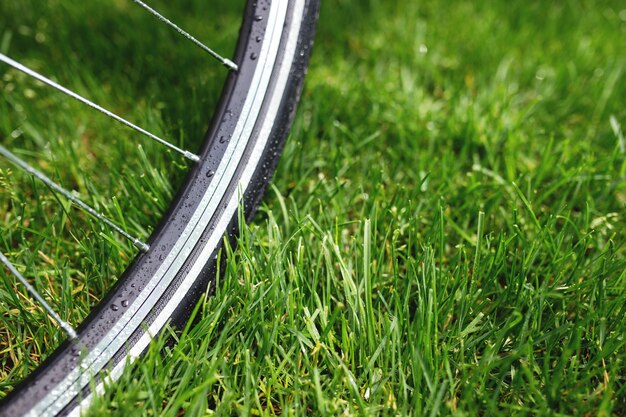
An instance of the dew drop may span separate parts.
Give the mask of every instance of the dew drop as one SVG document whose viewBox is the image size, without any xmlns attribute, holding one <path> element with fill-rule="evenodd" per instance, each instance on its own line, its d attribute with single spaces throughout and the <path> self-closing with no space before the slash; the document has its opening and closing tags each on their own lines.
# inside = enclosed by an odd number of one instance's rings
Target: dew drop
<svg viewBox="0 0 626 417">
<path fill-rule="evenodd" d="M 210 170 L 208 172 L 207 170 L 206 177 L 209 178 L 210 178 L 215 174 L 214 171 Z"/>
<path fill-rule="evenodd" d="M 257 54 L 253 52 L 250 55 L 250 59 L 252 60 L 256 60 L 257 56 Z"/>
<path fill-rule="evenodd" d="M 113 311 L 117 311 L 119 310 L 119 306 L 115 305 L 117 304 L 113 304 L 112 303 L 111 308 Z"/>
<path fill-rule="evenodd" d="M 254 20 L 258 22 L 263 20 L 263 16 L 260 15 L 256 15 L 254 19 Z"/>
<path fill-rule="evenodd" d="M 128 300 L 122 300 L 121 303 L 122 307 L 128 307 L 129 303 Z"/>
</svg>

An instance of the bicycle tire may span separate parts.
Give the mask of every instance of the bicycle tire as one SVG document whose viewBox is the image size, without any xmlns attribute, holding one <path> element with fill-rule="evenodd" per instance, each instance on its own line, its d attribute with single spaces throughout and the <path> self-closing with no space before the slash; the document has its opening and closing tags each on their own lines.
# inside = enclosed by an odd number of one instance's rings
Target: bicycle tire
<svg viewBox="0 0 626 417">
<path fill-rule="evenodd" d="M 136 257 L 115 285 L 78 328 L 78 342 L 65 342 L 0 403 L 0 416 L 56 416 L 79 415 L 89 404 L 94 391 L 101 392 L 104 383 L 118 378 L 127 363 L 143 354 L 151 339 L 167 325 L 184 322 L 209 283 L 215 282 L 219 255 L 227 237 L 234 246 L 238 232 L 238 208 L 242 203 L 246 222 L 253 216 L 275 168 L 289 130 L 302 89 L 319 11 L 319 0 L 247 0 L 234 58 L 240 69 L 228 76 L 200 152 L 200 161 L 192 167 L 168 211 L 148 241 L 150 249 Z"/>
</svg>

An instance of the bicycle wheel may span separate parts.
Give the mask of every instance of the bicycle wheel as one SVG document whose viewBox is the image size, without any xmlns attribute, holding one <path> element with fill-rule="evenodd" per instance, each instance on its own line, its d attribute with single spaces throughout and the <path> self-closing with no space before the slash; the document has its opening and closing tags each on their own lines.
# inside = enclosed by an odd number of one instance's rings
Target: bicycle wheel
<svg viewBox="0 0 626 417">
<path fill-rule="evenodd" d="M 319 8 L 318 0 L 250 0 L 245 8 L 234 60 L 238 67 L 227 79 L 207 134 L 198 155 L 200 160 L 192 167 L 168 212 L 148 241 L 149 249 L 137 256 L 116 284 L 79 327 L 77 340 L 64 342 L 37 370 L 3 400 L 0 410 L 2 416 L 31 415 L 35 416 L 76 415 L 88 405 L 93 392 L 102 390 L 104 381 L 117 379 L 128 361 L 141 355 L 152 338 L 170 323 L 178 323 L 186 318 L 209 283 L 215 281 L 219 253 L 227 237 L 234 245 L 238 227 L 238 207 L 243 203 L 245 219 L 250 219 L 257 207 L 275 167 L 289 129 L 302 88 Z"/>
</svg>

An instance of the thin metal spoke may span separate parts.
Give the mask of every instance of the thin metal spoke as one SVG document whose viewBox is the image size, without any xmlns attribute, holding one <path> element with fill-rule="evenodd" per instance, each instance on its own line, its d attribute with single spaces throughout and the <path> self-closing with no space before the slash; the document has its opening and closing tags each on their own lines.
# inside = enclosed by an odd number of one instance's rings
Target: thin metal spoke
<svg viewBox="0 0 626 417">
<path fill-rule="evenodd" d="M 125 119 L 70 90 L 47 78 L 42 75 L 1 53 L 0 54 L 0 61 L 18 70 L 23 72 L 49 86 L 100 112 L 117 121 L 139 132 L 153 140 L 183 155 L 187 158 L 195 162 L 199 161 L 199 157 L 193 153 L 182 149 L 163 139 L 153 134 Z"/>
<path fill-rule="evenodd" d="M 39 293 L 20 273 L 8 259 L 4 254 L 0 252 L 0 260 L 13 275 L 25 286 L 27 290 L 41 305 L 44 309 L 58 324 L 67 334 L 70 339 L 74 340 L 79 337 L 73 327 L 59 316 Z"/>
<path fill-rule="evenodd" d="M 68 191 L 57 184 L 44 174 L 19 158 L 0 144 L 0 155 L 4 156 L 13 163 L 49 186 L 49 187 L 58 192 L 88 213 L 104 223 L 128 239 L 140 250 L 146 252 L 150 247 L 144 242 L 128 233 L 119 226 L 101 214 Z"/>
<path fill-rule="evenodd" d="M 142 1 L 140 0 L 133 0 L 134 2 L 148 11 L 160 20 L 176 30 L 180 34 L 207 52 L 212 56 L 218 60 L 223 64 L 232 70 L 237 71 L 238 67 L 235 63 L 228 59 L 222 56 L 198 40 L 190 34 L 182 29 L 174 23 L 152 8 Z"/>
</svg>

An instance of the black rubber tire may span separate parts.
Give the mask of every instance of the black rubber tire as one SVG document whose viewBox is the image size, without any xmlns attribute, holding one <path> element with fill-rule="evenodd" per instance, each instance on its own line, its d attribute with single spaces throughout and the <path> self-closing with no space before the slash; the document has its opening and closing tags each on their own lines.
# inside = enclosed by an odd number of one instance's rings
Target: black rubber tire
<svg viewBox="0 0 626 417">
<path fill-rule="evenodd" d="M 229 76 L 199 155 L 201 159 L 190 171 L 167 214 L 149 240 L 150 250 L 137 256 L 114 287 L 78 329 L 78 342 L 65 342 L 31 375 L 3 400 L 0 406 L 0 416 L 35 415 L 39 416 L 78 415 L 90 402 L 92 387 L 100 388 L 103 376 L 109 381 L 119 376 L 128 357 L 135 358 L 145 351 L 146 341 L 168 324 L 184 322 L 209 283 L 215 283 L 219 255 L 226 235 L 234 246 L 238 231 L 238 211 L 231 208 L 242 199 L 246 220 L 251 219 L 273 173 L 290 127 L 301 92 L 312 45 L 320 0 L 249 0 L 244 15 L 234 61 L 240 69 Z"/>
</svg>

